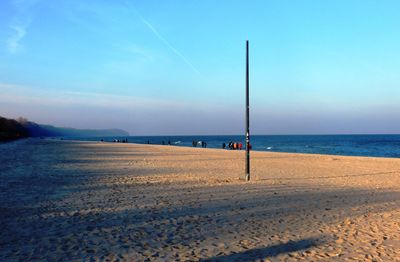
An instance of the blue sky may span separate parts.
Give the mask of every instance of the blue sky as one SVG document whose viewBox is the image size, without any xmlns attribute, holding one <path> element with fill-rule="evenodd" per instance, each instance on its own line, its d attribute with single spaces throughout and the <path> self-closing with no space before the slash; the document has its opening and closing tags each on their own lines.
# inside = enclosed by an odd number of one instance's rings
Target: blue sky
<svg viewBox="0 0 400 262">
<path fill-rule="evenodd" d="M 98 1 L 2 0 L 0 4 L 0 115 L 11 117 L 23 116 L 40 123 L 81 128 L 124 128 L 133 135 L 182 134 L 241 134 L 244 130 L 244 78 L 245 40 L 249 38 L 251 57 L 251 133 L 256 134 L 326 134 L 349 133 L 400 133 L 400 15 L 400 2 L 396 1 L 198 1 Z"/>
</svg>

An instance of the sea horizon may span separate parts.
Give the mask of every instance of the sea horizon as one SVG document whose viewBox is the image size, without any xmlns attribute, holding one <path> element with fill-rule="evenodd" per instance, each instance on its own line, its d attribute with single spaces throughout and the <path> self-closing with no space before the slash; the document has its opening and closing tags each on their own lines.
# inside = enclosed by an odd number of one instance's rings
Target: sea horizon
<svg viewBox="0 0 400 262">
<path fill-rule="evenodd" d="M 350 136 L 355 135 L 353 136 L 372 135 L 400 135 L 400 133 L 359 133 L 349 134 L 345 133 L 331 134 L 313 134 L 309 133 L 311 134 L 249 134 L 252 136 L 332 136 L 336 135 L 343 136 Z M 178 136 L 182 137 L 187 136 L 245 136 L 245 134 L 175 134 L 171 135 L 165 134 L 159 134 L 157 135 L 128 135 L 131 137 L 156 137 L 163 136 L 161 137 L 174 136 Z"/>
</svg>

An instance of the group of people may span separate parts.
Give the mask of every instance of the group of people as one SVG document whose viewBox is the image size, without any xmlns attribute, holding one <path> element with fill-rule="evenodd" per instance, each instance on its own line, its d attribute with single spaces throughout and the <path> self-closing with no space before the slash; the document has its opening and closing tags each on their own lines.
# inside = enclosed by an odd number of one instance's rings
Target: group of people
<svg viewBox="0 0 400 262">
<path fill-rule="evenodd" d="M 192 145 L 193 147 L 202 146 L 200 147 L 205 148 L 207 147 L 207 143 L 204 141 L 192 141 Z"/>
<path fill-rule="evenodd" d="M 243 148 L 243 144 L 240 142 L 236 142 L 230 141 L 228 144 L 224 143 L 223 142 L 222 147 L 223 149 L 238 150 L 242 150 Z M 192 141 L 192 147 L 198 147 L 207 148 L 207 143 L 204 141 L 197 141 L 196 140 Z M 112 142 L 123 143 L 128 143 L 128 139 L 126 138 L 124 139 L 116 139 L 112 140 Z M 166 143 L 164 140 L 160 143 L 163 145 L 171 145 L 171 141 L 169 139 Z M 147 140 L 147 144 L 150 144 L 150 140 Z M 251 149 L 251 145 L 249 145 L 249 149 Z M 101 139 L 102 142 L 105 140 Z"/>
<path fill-rule="evenodd" d="M 171 141 L 169 139 L 166 143 L 163 139 L 161 143 L 163 145 L 167 145 L 165 144 L 171 145 Z M 147 140 L 147 144 L 150 144 L 150 140 Z"/>
<path fill-rule="evenodd" d="M 234 142 L 230 141 L 227 146 L 226 143 L 224 143 L 222 144 L 222 148 L 225 149 L 227 148 L 233 150 L 242 150 L 243 146 L 244 145 L 240 142 Z"/>
<path fill-rule="evenodd" d="M 124 139 L 113 139 L 112 142 L 121 143 L 128 143 L 128 139 L 126 138 Z M 104 142 L 104 139 L 99 140 L 102 142 Z"/>
</svg>

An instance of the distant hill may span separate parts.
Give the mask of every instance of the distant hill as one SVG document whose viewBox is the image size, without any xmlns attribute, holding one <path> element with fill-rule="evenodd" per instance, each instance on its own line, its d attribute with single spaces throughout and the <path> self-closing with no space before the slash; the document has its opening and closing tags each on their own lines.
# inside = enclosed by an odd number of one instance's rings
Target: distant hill
<svg viewBox="0 0 400 262">
<path fill-rule="evenodd" d="M 102 130 L 88 129 L 78 129 L 63 127 L 56 127 L 49 125 L 45 125 L 37 124 L 33 122 L 27 122 L 23 124 L 28 130 L 31 137 L 53 137 L 57 136 L 72 137 L 92 137 L 115 136 L 129 136 L 129 133 L 123 130 L 117 129 L 106 129 Z"/>
<path fill-rule="evenodd" d="M 119 129 L 104 129 L 100 130 L 92 129 L 78 129 L 63 127 L 56 127 L 49 125 L 44 125 L 35 123 L 23 118 L 19 118 L 18 120 L 13 120 L 0 117 L 0 141 L 5 140 L 16 139 L 26 137 L 54 137 L 58 136 L 69 137 L 94 137 L 117 136 L 129 136 L 129 133 L 123 130 Z"/>
<path fill-rule="evenodd" d="M 3 117 L 0 116 L 0 141 L 4 141 L 22 138 L 27 137 L 29 136 L 29 132 L 27 128 L 17 121 L 12 119 L 7 119 Z"/>
</svg>

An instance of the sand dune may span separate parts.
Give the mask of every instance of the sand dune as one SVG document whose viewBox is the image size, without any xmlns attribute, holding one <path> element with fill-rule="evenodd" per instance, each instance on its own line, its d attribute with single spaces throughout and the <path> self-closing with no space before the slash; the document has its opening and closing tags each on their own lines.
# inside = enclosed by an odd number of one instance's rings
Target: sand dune
<svg viewBox="0 0 400 262">
<path fill-rule="evenodd" d="M 244 182 L 244 152 L 223 150 L 164 146 L 28 139 L 0 145 L 0 261 L 52 260 L 80 261 L 84 260 L 137 261 L 294 261 L 298 260 L 327 261 L 400 261 L 400 159 L 330 156 L 261 152 L 252 152 L 252 182 Z"/>
</svg>

